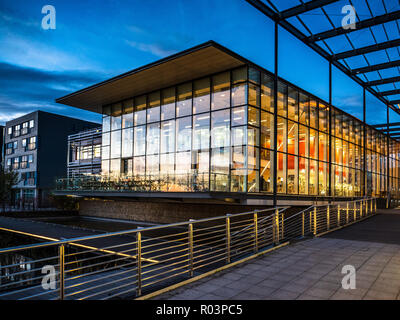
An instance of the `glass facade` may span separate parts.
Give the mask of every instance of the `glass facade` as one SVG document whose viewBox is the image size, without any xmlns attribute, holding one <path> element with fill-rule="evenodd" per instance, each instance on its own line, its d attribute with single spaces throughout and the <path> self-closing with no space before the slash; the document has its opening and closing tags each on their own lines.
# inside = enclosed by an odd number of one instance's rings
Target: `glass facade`
<svg viewBox="0 0 400 320">
<path fill-rule="evenodd" d="M 182 186 L 187 181 L 196 186 L 190 190 L 201 191 L 244 192 L 255 193 L 273 193 L 273 172 L 276 165 L 276 185 L 278 194 L 328 196 L 331 182 L 331 196 L 363 196 L 364 186 L 368 195 L 381 196 L 387 193 L 387 170 L 389 170 L 391 194 L 399 191 L 399 177 L 400 145 L 391 140 L 389 154 L 389 169 L 387 163 L 387 137 L 371 127 L 365 126 L 366 143 L 364 147 L 364 127 L 361 121 L 333 107 L 329 111 L 329 106 L 323 101 L 284 81 L 278 81 L 276 111 L 274 107 L 274 80 L 272 75 L 256 68 L 245 66 L 146 94 L 103 107 L 102 162 L 102 175 L 112 177 L 135 177 L 135 181 L 166 181 L 161 190 L 170 191 L 187 191 Z M 276 151 L 276 164 L 273 158 Z M 275 134 L 275 115 L 277 129 Z"/>
</svg>

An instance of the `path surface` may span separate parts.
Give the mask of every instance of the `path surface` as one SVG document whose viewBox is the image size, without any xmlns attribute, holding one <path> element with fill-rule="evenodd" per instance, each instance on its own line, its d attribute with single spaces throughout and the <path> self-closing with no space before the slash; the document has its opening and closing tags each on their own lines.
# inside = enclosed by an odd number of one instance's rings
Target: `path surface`
<svg viewBox="0 0 400 320">
<path fill-rule="evenodd" d="M 298 242 L 215 275 L 166 293 L 154 299 L 199 299 L 203 300 L 242 299 L 267 300 L 272 299 L 344 299 L 348 300 L 369 299 L 400 299 L 400 210 L 380 210 L 381 214 L 338 231 L 333 232 L 321 238 L 316 238 Z M 341 283 L 344 276 L 341 272 L 344 265 L 353 265 L 356 269 L 356 289 L 344 290 Z"/>
</svg>

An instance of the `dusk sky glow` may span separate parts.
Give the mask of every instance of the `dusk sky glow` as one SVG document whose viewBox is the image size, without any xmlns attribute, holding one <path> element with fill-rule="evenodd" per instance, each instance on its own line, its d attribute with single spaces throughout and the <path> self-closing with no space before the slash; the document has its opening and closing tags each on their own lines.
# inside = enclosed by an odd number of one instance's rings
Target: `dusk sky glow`
<svg viewBox="0 0 400 320">
<path fill-rule="evenodd" d="M 145 1 L 125 0 L 88 0 L 76 1 L 54 0 L 47 2 L 32 0 L 0 0 L 0 124 L 19 116 L 38 109 L 91 121 L 100 121 L 100 115 L 55 103 L 55 99 L 72 92 L 210 40 L 216 41 L 268 70 L 273 71 L 273 41 L 274 27 L 273 22 L 259 12 L 244 0 L 149 0 Z M 305 45 L 280 28 L 279 63 L 280 76 L 323 99 L 328 100 L 328 63 Z M 362 87 L 334 68 L 333 77 L 333 104 L 357 117 L 362 119 Z M 386 107 L 369 93 L 367 99 L 367 123 L 384 123 L 386 119 Z M 45 30 L 41 29 L 42 7 L 48 3 L 56 8 L 56 30 Z M 339 5 L 326 7 L 340 22 L 341 14 Z M 349 49 L 339 41 L 330 44 L 345 51 Z M 391 111 L 391 121 L 400 121 L 400 117 Z M 298 4 L 298 0 L 281 1 L 283 8 L 285 3 Z M 361 34 L 357 36 L 361 44 L 368 36 Z M 399 37 L 398 30 L 392 27 L 393 37 Z M 362 1 L 352 1 L 357 9 L 357 3 Z M 364 14 L 361 6 L 359 14 Z M 315 25 L 315 30 L 322 26 Z"/>
</svg>

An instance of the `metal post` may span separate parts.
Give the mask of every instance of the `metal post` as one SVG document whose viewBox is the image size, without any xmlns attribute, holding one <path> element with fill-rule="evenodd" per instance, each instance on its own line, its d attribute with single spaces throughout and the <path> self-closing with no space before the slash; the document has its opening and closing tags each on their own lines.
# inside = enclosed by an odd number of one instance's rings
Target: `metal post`
<svg viewBox="0 0 400 320">
<path fill-rule="evenodd" d="M 350 223 L 349 222 L 349 204 L 347 201 L 346 206 L 346 224 Z"/>
<path fill-rule="evenodd" d="M 193 277 L 193 225 L 191 222 L 188 226 L 188 232 L 189 256 L 189 271 L 190 277 Z"/>
<path fill-rule="evenodd" d="M 367 191 L 366 186 L 366 90 L 364 86 L 363 89 L 363 196 L 365 196 Z"/>
<path fill-rule="evenodd" d="M 327 205 L 327 230 L 331 229 L 330 228 L 330 205 Z"/>
<path fill-rule="evenodd" d="M 375 214 L 377 211 L 377 199 L 374 199 L 375 210 Z"/>
<path fill-rule="evenodd" d="M 231 242 L 230 223 L 230 218 L 228 213 L 226 216 L 226 263 L 230 263 L 231 259 L 231 254 L 230 250 Z"/>
<path fill-rule="evenodd" d="M 315 237 L 317 233 L 317 222 L 316 220 L 317 216 L 316 211 L 316 207 L 314 207 L 314 214 L 313 223 L 314 229 L 313 233 Z"/>
<path fill-rule="evenodd" d="M 283 241 L 284 237 L 284 213 L 282 213 L 281 216 L 281 238 Z"/>
<path fill-rule="evenodd" d="M 368 200 L 369 199 L 365 200 L 365 215 L 368 215 Z"/>
<path fill-rule="evenodd" d="M 361 200 L 360 205 L 360 215 L 359 216 L 361 220 L 363 213 L 363 200 Z"/>
<path fill-rule="evenodd" d="M 304 231 L 305 227 L 305 222 L 304 211 L 302 214 L 302 237 L 304 237 L 305 233 L 305 229 Z"/>
<path fill-rule="evenodd" d="M 356 221 L 357 213 L 357 203 L 355 200 L 353 208 L 353 221 Z"/>
<path fill-rule="evenodd" d="M 273 165 L 273 206 L 276 207 L 277 203 L 277 145 L 277 121 L 278 119 L 277 114 L 278 112 L 277 107 L 278 93 L 277 95 L 278 85 L 278 35 L 279 27 L 277 22 L 275 22 L 274 46 L 274 103 L 274 145 L 273 160 L 274 158 Z"/>
<path fill-rule="evenodd" d="M 390 192 L 390 179 L 389 175 L 390 167 L 390 161 L 389 157 L 390 151 L 390 142 L 389 138 L 390 134 L 389 129 L 389 105 L 387 105 L 387 136 L 386 138 L 387 142 L 386 165 L 386 178 L 387 200 L 387 208 L 391 207 L 390 206 L 390 197 L 391 199 Z"/>
<path fill-rule="evenodd" d="M 274 219 L 275 233 L 274 231 L 275 237 L 275 243 L 279 243 L 279 237 L 280 239 L 279 234 L 280 230 L 279 229 L 279 211 L 280 210 L 276 209 Z"/>
<path fill-rule="evenodd" d="M 337 226 L 340 226 L 340 213 L 341 209 L 340 208 L 340 203 L 338 206 L 338 210 L 337 215 L 338 213 L 337 218 Z"/>
<path fill-rule="evenodd" d="M 371 199 L 370 204 L 370 213 L 373 213 L 373 201 L 375 200 Z"/>
<path fill-rule="evenodd" d="M 332 197 L 332 146 L 332 95 L 332 64 L 333 63 L 329 62 L 329 111 L 328 118 L 329 126 L 328 130 L 329 136 L 329 150 L 328 154 L 329 166 L 329 174 L 328 189 L 328 193 L 329 197 Z"/>
<path fill-rule="evenodd" d="M 64 244 L 61 244 L 59 247 L 59 269 L 60 279 L 59 294 L 59 298 L 60 300 L 64 300 L 64 294 L 65 274 L 65 248 Z"/>
<path fill-rule="evenodd" d="M 137 251 L 137 286 L 136 293 L 137 291 L 137 296 L 139 296 L 141 295 L 142 283 L 142 258 L 141 239 L 141 232 L 137 232 L 136 236 L 136 240 L 137 244 L 136 243 Z"/>
<path fill-rule="evenodd" d="M 254 252 L 258 252 L 258 215 L 257 211 L 255 211 L 253 216 L 254 238 Z"/>
</svg>

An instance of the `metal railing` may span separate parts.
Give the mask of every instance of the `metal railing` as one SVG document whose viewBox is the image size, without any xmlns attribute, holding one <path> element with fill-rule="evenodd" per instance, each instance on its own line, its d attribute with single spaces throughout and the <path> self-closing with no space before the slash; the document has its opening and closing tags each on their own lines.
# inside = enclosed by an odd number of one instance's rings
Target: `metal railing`
<svg viewBox="0 0 400 320">
<path fill-rule="evenodd" d="M 17 247 L 0 249 L 0 299 L 93 299 L 134 298 L 202 274 L 285 242 L 309 235 L 317 235 L 335 228 L 347 225 L 371 215 L 376 211 L 376 199 L 366 199 L 340 204 L 309 207 L 299 212 L 295 213 L 287 207 L 279 207 L 242 213 L 137 229 Z"/>
</svg>

